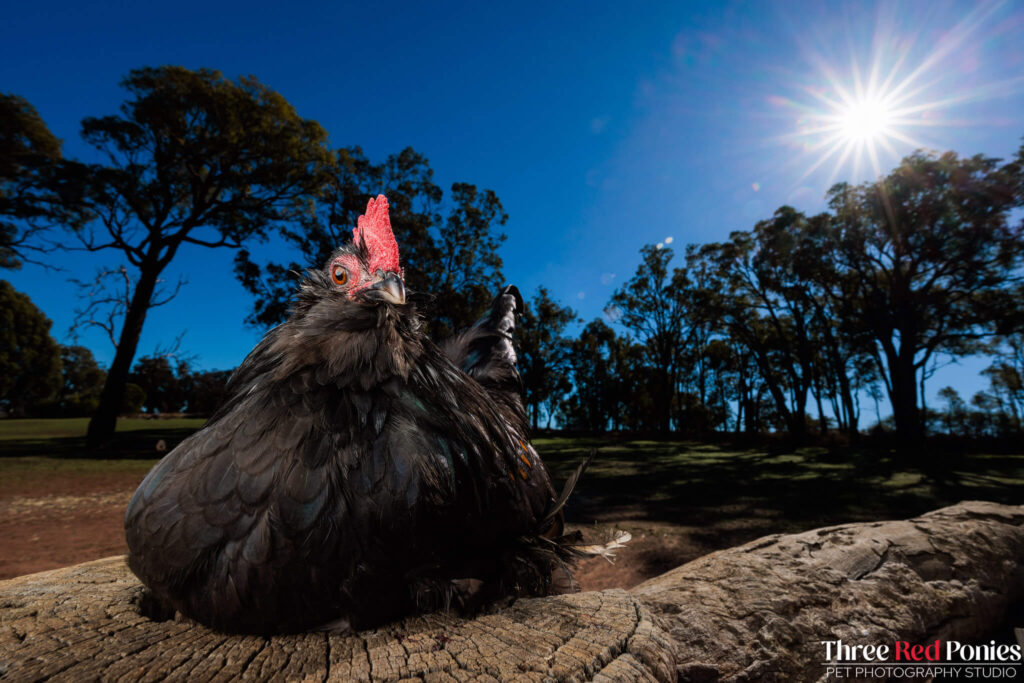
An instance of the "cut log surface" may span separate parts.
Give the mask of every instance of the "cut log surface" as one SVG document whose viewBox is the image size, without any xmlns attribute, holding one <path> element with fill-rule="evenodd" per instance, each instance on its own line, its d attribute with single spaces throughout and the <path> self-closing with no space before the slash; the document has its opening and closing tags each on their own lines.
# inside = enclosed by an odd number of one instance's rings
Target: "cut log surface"
<svg viewBox="0 0 1024 683">
<path fill-rule="evenodd" d="M 507 609 L 470 620 L 443 613 L 410 618 L 377 630 L 348 635 L 317 633 L 267 638 L 221 634 L 180 619 L 155 621 L 141 614 L 144 590 L 120 556 L 0 582 L 0 678 L 7 680 L 263 680 L 464 681 L 468 680 L 775 681 L 825 681 L 823 640 L 841 639 L 847 644 L 890 645 L 896 640 L 924 643 L 938 638 L 970 641 L 985 637 L 1003 618 L 1009 605 L 1024 597 L 1024 507 L 970 501 L 905 521 L 851 524 L 791 535 L 771 536 L 700 558 L 634 588 L 519 601 Z"/>
<path fill-rule="evenodd" d="M 0 584 L 0 675 L 15 680 L 162 680 L 166 678 L 199 681 L 234 679 L 324 681 L 393 681 L 416 678 L 427 681 L 538 680 L 609 676 L 622 680 L 653 680 L 655 671 L 664 680 L 675 670 L 666 638 L 653 625 L 647 611 L 625 591 L 615 590 L 520 601 L 499 613 L 466 620 L 450 614 L 436 614 L 407 619 L 384 628 L 348 636 L 322 633 L 271 637 L 225 635 L 183 620 L 153 621 L 139 613 L 144 590 L 119 556 L 62 569 L 11 579 Z"/>
</svg>

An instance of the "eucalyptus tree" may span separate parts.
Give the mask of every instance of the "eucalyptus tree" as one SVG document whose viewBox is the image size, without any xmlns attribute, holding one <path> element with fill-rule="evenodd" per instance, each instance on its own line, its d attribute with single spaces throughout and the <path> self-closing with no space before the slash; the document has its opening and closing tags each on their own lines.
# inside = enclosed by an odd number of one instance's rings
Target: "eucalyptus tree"
<svg viewBox="0 0 1024 683">
<path fill-rule="evenodd" d="M 633 277 L 614 293 L 606 312 L 619 324 L 626 328 L 643 348 L 654 379 L 651 391 L 658 429 L 667 433 L 671 427 L 673 408 L 680 377 L 684 369 L 681 362 L 690 331 L 686 323 L 687 293 L 689 286 L 686 270 L 681 268 L 669 268 L 675 252 L 669 248 L 647 245 L 640 250 L 642 259 Z"/>
<path fill-rule="evenodd" d="M 718 320 L 726 336 L 743 345 L 749 352 L 788 431 L 796 438 L 801 438 L 806 430 L 806 407 L 813 381 L 814 340 L 812 330 L 814 311 L 801 282 L 793 275 L 786 252 L 790 245 L 779 244 L 796 214 L 788 207 L 782 207 L 773 220 L 760 222 L 753 231 L 734 231 L 727 242 L 705 245 L 691 254 L 691 261 L 701 260 L 711 276 L 696 299 L 705 311 L 705 316 Z"/>
<path fill-rule="evenodd" d="M 215 70 L 168 66 L 133 70 L 121 83 L 130 95 L 118 114 L 82 120 L 82 137 L 106 159 L 101 163 L 75 164 L 65 168 L 64 181 L 82 188 L 75 202 L 94 219 L 76 230 L 84 249 L 110 252 L 117 254 L 131 274 L 131 286 L 119 320 L 116 349 L 99 402 L 88 429 L 88 443 L 92 448 L 104 444 L 111 436 L 148 310 L 162 298 L 158 285 L 162 275 L 184 246 L 238 249 L 249 240 L 265 236 L 271 227 L 296 218 L 316 197 L 331 161 L 326 144 L 327 134 L 316 122 L 301 118 L 283 97 L 250 76 L 231 81 Z"/>
<path fill-rule="evenodd" d="M 72 226 L 82 219 L 74 204 L 64 201 L 68 189 L 59 179 L 58 173 L 63 159 L 61 142 L 49 129 L 38 112 L 27 100 L 17 95 L 0 93 L 0 268 L 19 268 L 22 262 L 51 247 L 43 236 L 46 231 L 56 226 Z"/>
<path fill-rule="evenodd" d="M 236 260 L 236 272 L 243 285 L 254 295 L 255 304 L 247 321 L 262 328 L 285 320 L 296 285 L 296 277 L 307 268 L 321 265 L 339 245 L 351 238 L 351 231 L 369 199 L 383 192 L 388 198 L 393 231 L 399 244 L 408 289 L 428 315 L 428 332 L 439 340 L 470 325 L 487 310 L 498 288 L 504 284 L 499 249 L 507 237 L 499 231 L 508 218 L 496 193 L 465 183 L 453 183 L 447 195 L 434 181 L 428 159 L 409 147 L 377 164 L 370 161 L 358 146 L 335 151 L 335 160 L 323 192 L 311 211 L 294 224 L 281 226 L 278 233 L 295 252 L 293 260 L 260 262 L 247 250 L 240 251 Z"/>
<path fill-rule="evenodd" d="M 56 396 L 62 384 L 61 368 L 62 364 L 60 345 L 50 335 L 51 322 L 26 294 L 18 291 L 7 281 L 0 279 L 0 364 L 0 405 L 8 415 L 23 416 L 33 413 L 40 405 Z"/>
<path fill-rule="evenodd" d="M 628 380 L 628 370 L 619 363 L 618 335 L 604 320 L 597 318 L 586 324 L 577 338 L 572 340 L 569 358 L 574 393 L 563 403 L 567 421 L 574 427 L 599 432 L 616 426 L 620 421 L 620 400 L 626 399 L 624 382 Z"/>
<path fill-rule="evenodd" d="M 526 303 L 522 320 L 516 331 L 519 354 L 518 366 L 523 380 L 525 404 L 534 429 L 538 428 L 542 409 L 550 419 L 555 412 L 555 407 L 571 389 L 570 377 L 572 348 L 571 341 L 565 334 L 566 328 L 578 319 L 574 310 L 555 301 L 545 287 L 539 287 L 533 297 Z"/>
<path fill-rule="evenodd" d="M 891 401 L 896 431 L 904 442 L 916 441 L 923 433 L 920 393 L 926 374 L 937 355 L 959 356 L 976 352 L 999 328 L 1024 264 L 1024 221 L 1014 222 L 1011 211 L 1024 205 L 1024 146 L 1014 161 L 1006 164 L 980 155 L 962 159 L 951 151 L 938 155 L 916 151 L 887 176 L 873 183 L 835 185 L 828 194 L 836 233 L 832 253 L 843 278 L 848 313 L 874 340 L 874 358 Z"/>
</svg>

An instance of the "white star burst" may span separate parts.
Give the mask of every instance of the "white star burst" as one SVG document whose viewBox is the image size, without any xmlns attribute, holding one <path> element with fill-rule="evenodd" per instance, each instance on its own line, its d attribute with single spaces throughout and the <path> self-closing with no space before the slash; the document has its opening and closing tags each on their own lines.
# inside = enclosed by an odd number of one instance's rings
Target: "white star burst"
<svg viewBox="0 0 1024 683">
<path fill-rule="evenodd" d="M 977 30 L 1003 2 L 989 2 L 980 4 L 912 66 L 912 42 L 881 26 L 876 32 L 866 73 L 854 59 L 846 77 L 818 53 L 805 46 L 805 51 L 821 77 L 818 85 L 806 86 L 799 97 L 771 97 L 772 101 L 798 114 L 798 131 L 782 136 L 779 141 L 798 142 L 805 152 L 795 163 L 806 163 L 797 184 L 823 166 L 830 169 L 828 183 L 833 182 L 841 174 L 848 176 L 851 164 L 853 180 L 859 179 L 864 163 L 868 163 L 876 178 L 903 155 L 915 148 L 944 147 L 943 143 L 923 140 L 922 135 L 927 128 L 976 125 L 980 122 L 957 121 L 948 116 L 948 110 L 967 102 L 995 97 L 1010 90 L 1019 90 L 1024 82 L 1024 75 L 1005 81 L 980 84 L 951 83 L 948 69 L 966 43 L 978 40 Z"/>
</svg>

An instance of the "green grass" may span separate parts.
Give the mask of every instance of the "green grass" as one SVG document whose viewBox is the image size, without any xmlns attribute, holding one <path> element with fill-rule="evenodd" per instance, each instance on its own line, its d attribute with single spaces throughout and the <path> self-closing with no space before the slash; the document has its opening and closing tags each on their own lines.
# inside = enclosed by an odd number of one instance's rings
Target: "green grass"
<svg viewBox="0 0 1024 683">
<path fill-rule="evenodd" d="M 40 456 L 0 457 L 0 491 L 16 492 L 20 484 L 35 484 L 48 477 L 67 475 L 85 476 L 117 474 L 137 474 L 140 480 L 159 459 L 114 459 L 76 458 L 70 459 Z"/>
<path fill-rule="evenodd" d="M 695 535 L 705 534 L 707 543 L 719 548 L 772 532 L 786 532 L 845 522 L 909 517 L 968 498 L 1020 504 L 1024 497 L 1024 456 L 986 454 L 944 458 L 941 476 L 922 471 L 894 452 L 852 448 L 832 450 L 815 446 L 790 450 L 737 448 L 686 440 L 633 440 L 623 436 L 581 438 L 545 437 L 533 441 L 558 483 L 564 480 L 587 454 L 596 447 L 598 454 L 579 485 L 566 511 L 570 520 L 581 523 L 627 520 L 669 523 L 689 527 Z M 170 449 L 202 425 L 203 419 L 119 420 L 117 438 L 103 460 L 84 450 L 85 419 L 0 421 L 0 478 L 9 483 L 51 472 L 146 472 L 158 455 L 154 445 L 163 438 Z"/>
<path fill-rule="evenodd" d="M 63 418 L 59 419 L 16 419 L 0 420 L 0 458 L 32 456 L 53 457 L 70 459 L 96 456 L 85 450 L 85 437 L 89 418 Z M 100 457 L 127 459 L 151 458 L 157 455 L 155 448 L 158 441 L 164 440 L 169 450 L 204 424 L 204 418 L 173 418 L 165 419 L 123 418 L 118 420 L 115 438 L 109 448 L 100 453 Z"/>
<path fill-rule="evenodd" d="M 89 418 L 62 418 L 60 419 L 20 419 L 0 420 L 0 441 L 63 437 L 85 437 Z M 120 418 L 117 423 L 117 432 L 152 431 L 155 426 L 172 430 L 183 429 L 196 430 L 205 423 L 205 418 L 175 418 L 156 420 L 141 418 Z"/>
<path fill-rule="evenodd" d="M 598 449 L 597 456 L 580 483 L 567 509 L 568 519 L 580 523 L 626 520 L 667 522 L 696 528 L 694 534 L 703 536 L 710 547 L 726 547 L 773 532 L 789 532 L 848 522 L 910 517 L 969 498 L 1019 504 L 1024 500 L 1024 455 L 991 455 L 961 456 L 947 463 L 942 477 L 917 469 L 895 453 L 852 448 L 834 452 L 824 448 L 804 448 L 781 452 L 753 449 L 737 449 L 689 441 L 633 441 L 607 437 L 602 439 L 542 438 L 534 442 L 556 480 L 563 480 L 593 447 Z"/>
</svg>

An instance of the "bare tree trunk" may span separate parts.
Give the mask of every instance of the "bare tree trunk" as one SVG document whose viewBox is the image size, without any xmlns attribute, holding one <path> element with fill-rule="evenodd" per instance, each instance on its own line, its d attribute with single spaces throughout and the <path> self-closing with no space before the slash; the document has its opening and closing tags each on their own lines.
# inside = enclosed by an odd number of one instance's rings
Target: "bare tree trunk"
<svg viewBox="0 0 1024 683">
<path fill-rule="evenodd" d="M 109 369 L 97 409 L 90 420 L 87 433 L 87 447 L 93 449 L 105 445 L 114 435 L 117 417 L 124 394 L 132 362 L 135 356 L 146 316 L 149 309 L 159 276 L 159 267 L 154 264 L 144 264 L 130 302 L 126 311 L 114 358 Z"/>
<path fill-rule="evenodd" d="M 897 639 L 926 645 L 938 640 L 985 641 L 1013 603 L 1024 597 L 1024 507 L 971 501 L 905 521 L 851 524 L 788 535 L 777 535 L 707 555 L 633 588 L 519 601 L 509 608 L 470 620 L 441 613 L 406 619 L 376 630 L 347 635 L 314 633 L 269 638 L 225 635 L 179 619 L 152 620 L 143 588 L 118 557 L 0 582 L 0 675 L 10 680 L 184 678 L 195 681 L 251 679 L 396 681 L 517 680 L 677 681 L 825 681 L 826 654 L 822 642 L 842 639 L 847 645 L 892 645 Z"/>
<path fill-rule="evenodd" d="M 918 391 L 917 375 L 913 360 L 913 355 L 902 351 L 898 353 L 887 353 L 889 377 L 891 388 L 891 400 L 897 436 L 904 445 L 910 446 L 918 443 L 921 435 L 921 429 L 917 395 Z"/>
<path fill-rule="evenodd" d="M 822 397 L 821 399 L 822 388 L 819 381 L 815 380 L 815 387 L 812 391 L 819 417 L 819 429 L 822 436 L 826 435 L 828 430 L 827 419 L 824 413 L 823 408 Z"/>
</svg>

